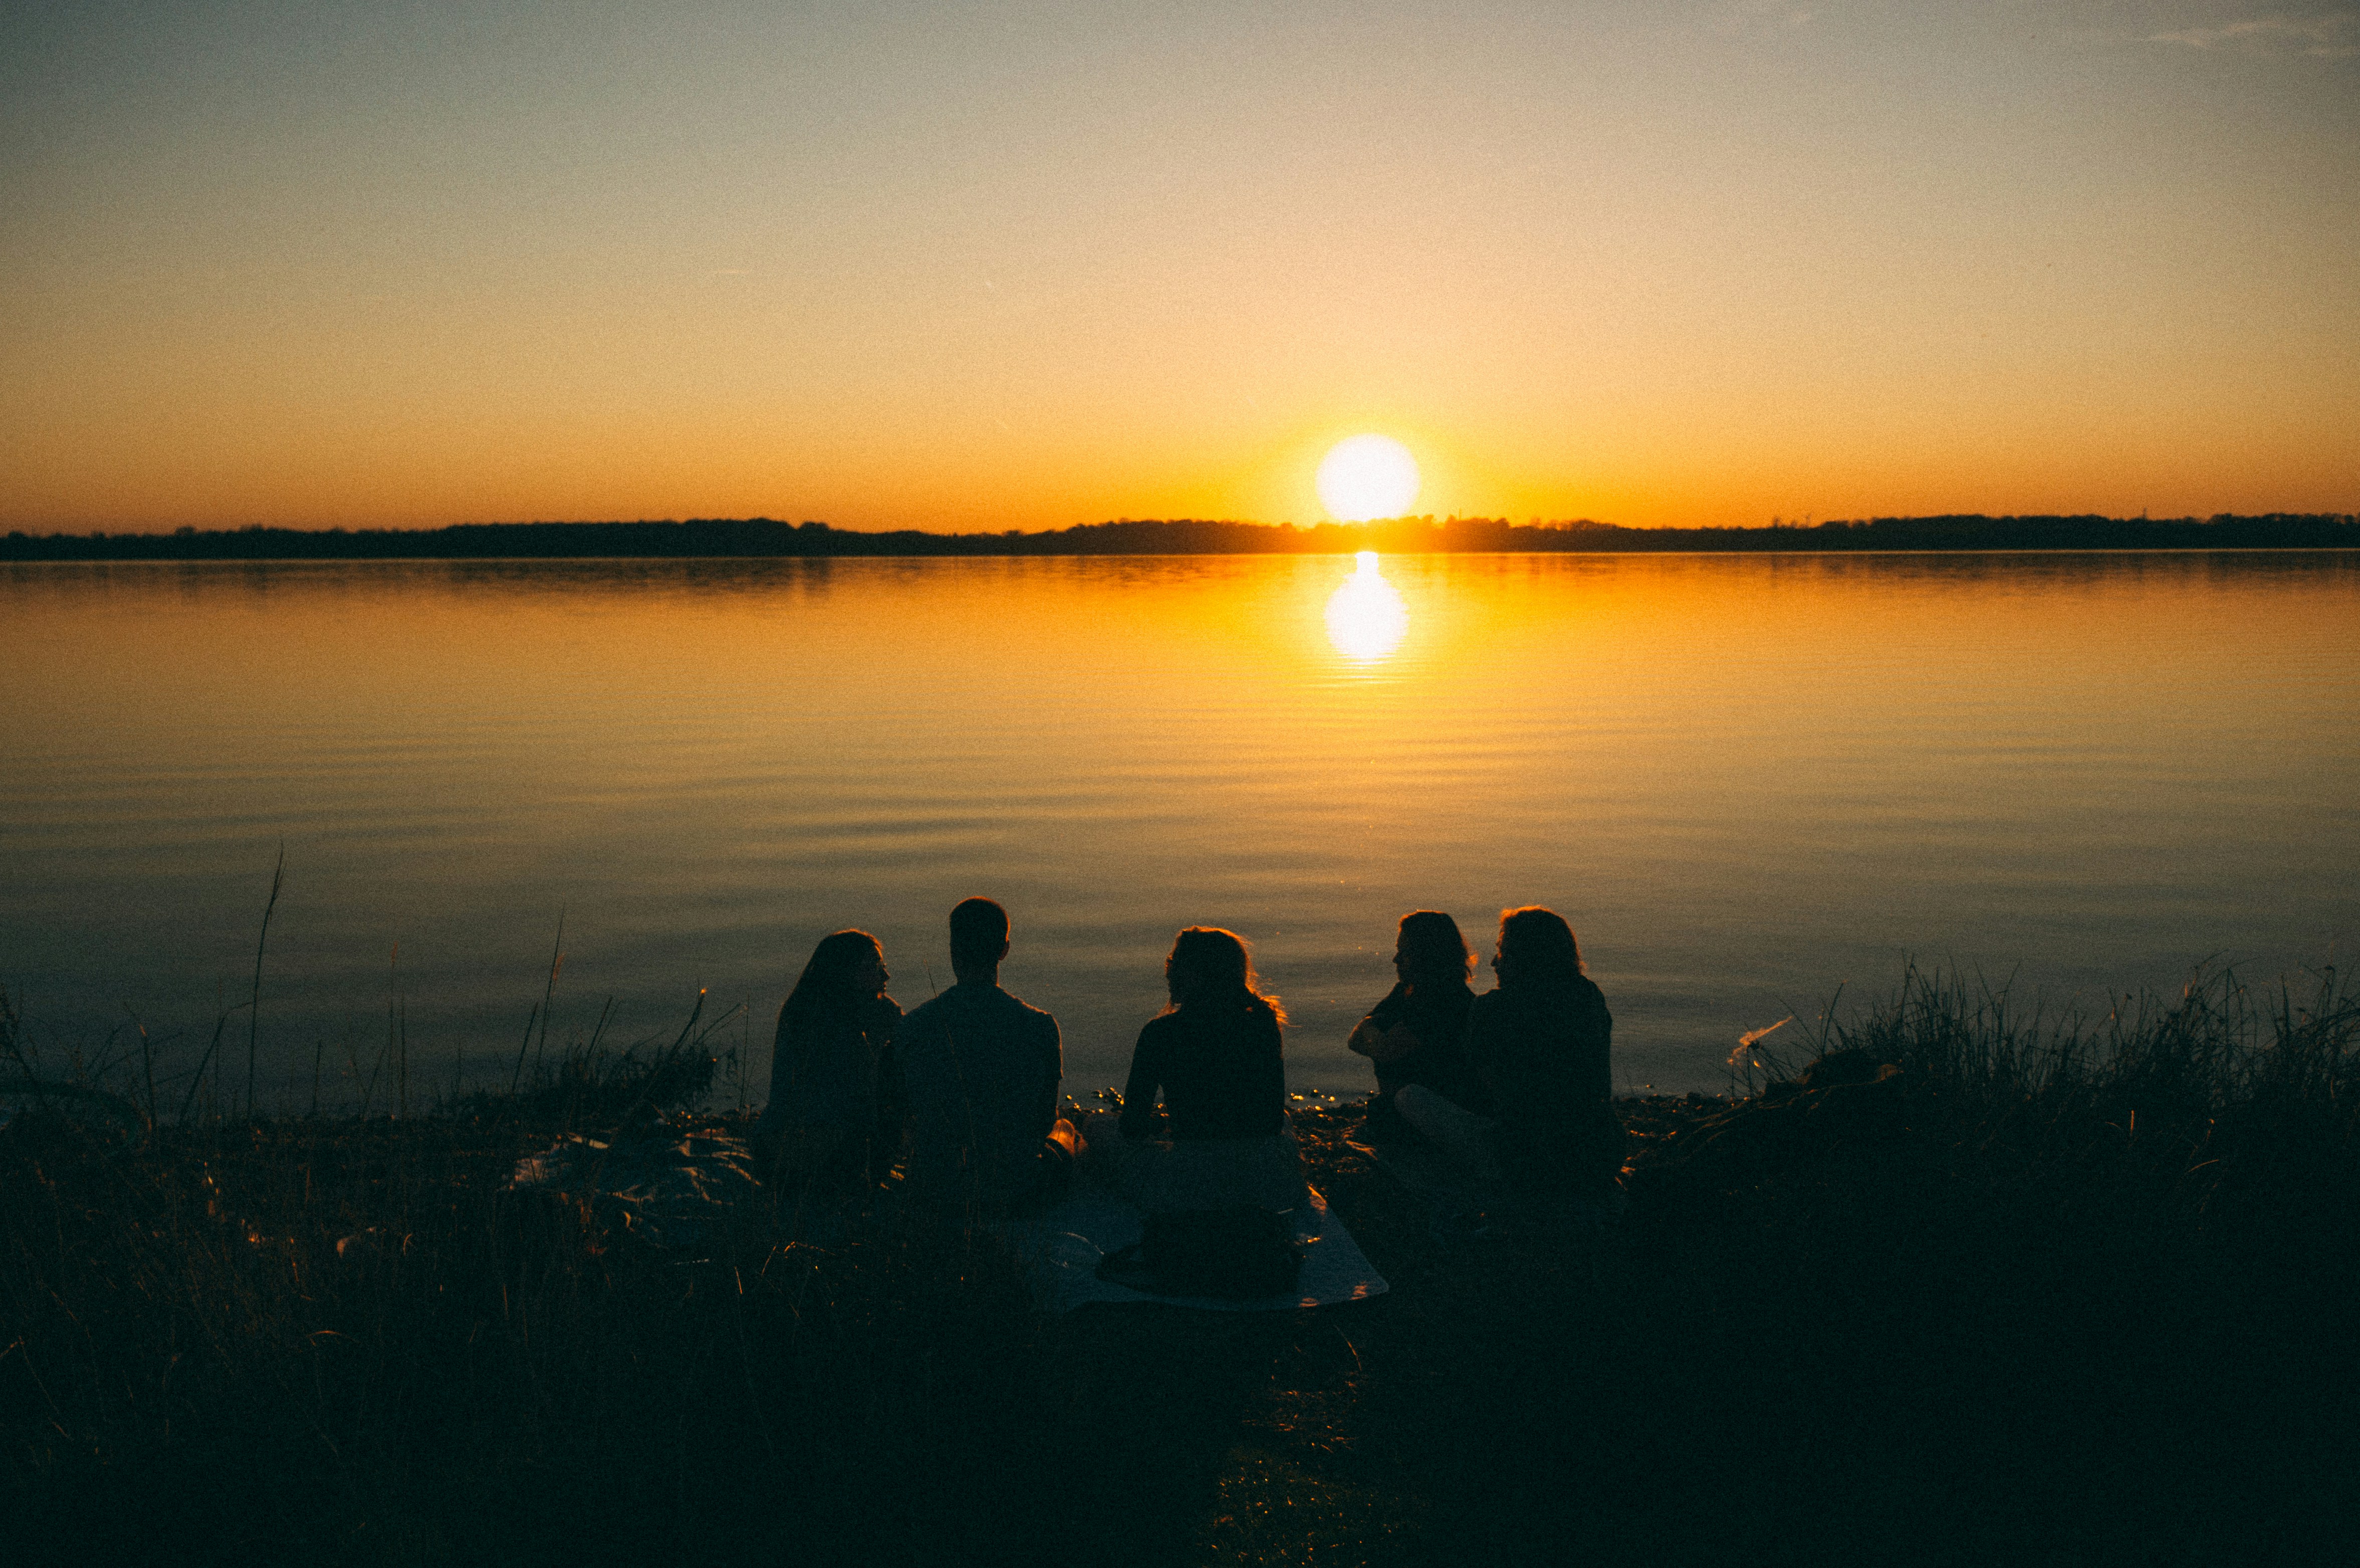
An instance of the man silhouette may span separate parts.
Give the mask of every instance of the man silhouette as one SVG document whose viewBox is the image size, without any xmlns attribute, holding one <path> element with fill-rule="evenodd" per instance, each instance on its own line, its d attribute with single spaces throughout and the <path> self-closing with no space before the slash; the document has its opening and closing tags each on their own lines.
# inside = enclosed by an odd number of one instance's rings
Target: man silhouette
<svg viewBox="0 0 2360 1568">
<path fill-rule="evenodd" d="M 895 1030 L 894 1048 L 903 1079 L 912 1137 L 910 1175 L 919 1194 L 937 1203 L 1003 1208 L 1060 1190 L 1069 1175 L 1079 1136 L 1056 1116 L 1062 1065 L 1060 1029 L 1052 1015 L 1020 1001 L 998 985 L 999 967 L 1010 950 L 1008 914 L 989 898 L 970 898 L 952 909 L 948 923 L 955 985 L 911 1012 Z"/>
</svg>

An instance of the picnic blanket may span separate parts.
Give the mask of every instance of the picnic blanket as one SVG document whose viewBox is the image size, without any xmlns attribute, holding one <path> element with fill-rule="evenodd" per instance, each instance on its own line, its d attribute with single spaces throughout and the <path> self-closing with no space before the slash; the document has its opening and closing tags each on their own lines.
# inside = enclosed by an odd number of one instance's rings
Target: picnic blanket
<svg viewBox="0 0 2360 1568">
<path fill-rule="evenodd" d="M 1102 1258 L 1140 1240 L 1144 1219 L 1137 1206 L 1104 1189 L 1077 1185 L 1076 1191 L 1052 1206 L 1003 1223 L 1001 1228 L 1023 1266 L 1042 1309 L 1061 1313 L 1088 1304 L 1152 1301 L 1222 1312 L 1290 1311 L 1369 1299 L 1390 1289 L 1315 1188 L 1295 1213 L 1297 1238 L 1305 1258 L 1295 1293 L 1246 1301 L 1164 1296 L 1099 1279 L 1095 1270 Z"/>
</svg>

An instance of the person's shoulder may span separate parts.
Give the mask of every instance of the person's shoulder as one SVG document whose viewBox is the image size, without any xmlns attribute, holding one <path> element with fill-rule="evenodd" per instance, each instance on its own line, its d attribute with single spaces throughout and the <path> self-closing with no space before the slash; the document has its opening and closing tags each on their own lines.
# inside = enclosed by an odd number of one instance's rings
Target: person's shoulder
<svg viewBox="0 0 2360 1568">
<path fill-rule="evenodd" d="M 1456 1015 L 1464 1014 L 1475 1001 L 1476 996 L 1471 987 L 1462 983 L 1452 986 L 1437 986 L 1429 992 L 1421 992 L 1420 996 L 1426 1007 L 1437 1012 Z"/>
<path fill-rule="evenodd" d="M 1148 1020 L 1142 1028 L 1139 1038 L 1142 1043 L 1168 1040 L 1184 1033 L 1187 1027 L 1182 1012 L 1175 1010 L 1160 1013 Z"/>
<path fill-rule="evenodd" d="M 971 1018 L 996 1030 L 1010 1031 L 1017 1035 L 1043 1029 L 1054 1029 L 1054 1022 L 1046 1012 L 1029 1005 L 1002 987 L 995 985 L 986 987 L 963 985 L 945 995 Z"/>
<path fill-rule="evenodd" d="M 896 1038 L 916 1040 L 940 1038 L 981 1028 L 999 1029 L 1012 999 L 995 990 L 978 995 L 970 987 L 956 986 L 940 992 L 914 1007 L 900 1020 Z"/>
<path fill-rule="evenodd" d="M 1008 1029 L 1013 1039 L 1030 1038 L 1052 1041 L 1061 1040 L 1059 1028 L 1053 1015 L 1022 1000 L 1002 987 L 996 985 L 976 999 L 978 1006 L 995 1016 L 995 1027 Z"/>
<path fill-rule="evenodd" d="M 1028 1018 L 1046 1019 L 1054 1023 L 1054 1017 L 1044 1009 L 1036 1007 L 1001 987 L 996 987 L 996 1004 Z"/>
<path fill-rule="evenodd" d="M 1240 1017 L 1244 1031 L 1260 1040 L 1277 1040 L 1283 1036 L 1283 1026 L 1277 1007 L 1264 998 L 1254 996 L 1240 1011 Z"/>
<path fill-rule="evenodd" d="M 1047 1010 L 1011 996 L 1026 1026 L 1037 1033 L 1053 1036 L 1060 1032 L 1059 1026 L 1054 1015 Z"/>
<path fill-rule="evenodd" d="M 1465 1029 L 1476 1035 L 1512 1034 L 1533 1026 L 1535 1019 L 1535 1006 L 1537 999 L 1530 991 L 1497 986 L 1489 991 L 1472 995 L 1467 1007 Z"/>
</svg>

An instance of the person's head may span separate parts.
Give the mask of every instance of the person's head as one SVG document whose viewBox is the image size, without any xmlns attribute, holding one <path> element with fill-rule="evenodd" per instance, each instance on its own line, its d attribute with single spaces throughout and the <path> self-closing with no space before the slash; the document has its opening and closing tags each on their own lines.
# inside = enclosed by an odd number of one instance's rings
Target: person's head
<svg viewBox="0 0 2360 1568">
<path fill-rule="evenodd" d="M 997 966 L 1009 952 L 1010 923 L 1004 908 L 990 898 L 968 898 L 954 907 L 949 915 L 950 957 L 954 973 L 963 978 L 973 973 L 988 976 L 996 975 Z"/>
<path fill-rule="evenodd" d="M 1561 985 L 1579 977 L 1584 972 L 1574 932 L 1561 917 L 1544 907 L 1529 906 L 1502 911 L 1494 966 L 1502 985 Z"/>
<path fill-rule="evenodd" d="M 1175 1007 L 1239 1004 L 1266 1007 L 1284 1022 L 1276 999 L 1260 992 L 1247 944 L 1236 933 L 1221 928 L 1192 927 L 1180 931 L 1165 965 L 1169 995 Z"/>
<path fill-rule="evenodd" d="M 885 968 L 880 946 L 872 935 L 858 930 L 842 930 L 821 939 L 788 998 L 788 1007 L 797 1013 L 847 1006 L 881 993 L 890 976 Z"/>
<path fill-rule="evenodd" d="M 1453 918 L 1446 912 L 1420 909 L 1401 918 L 1394 963 L 1399 978 L 1412 986 L 1465 984 L 1475 960 Z"/>
</svg>

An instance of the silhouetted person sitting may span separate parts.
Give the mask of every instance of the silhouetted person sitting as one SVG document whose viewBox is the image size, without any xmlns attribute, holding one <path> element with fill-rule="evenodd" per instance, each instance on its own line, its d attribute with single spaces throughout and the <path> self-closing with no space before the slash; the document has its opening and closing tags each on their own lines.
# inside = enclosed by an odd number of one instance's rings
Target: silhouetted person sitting
<svg viewBox="0 0 2360 1568">
<path fill-rule="evenodd" d="M 766 1177 L 800 1188 L 821 1177 L 858 1178 L 870 1170 L 872 1150 L 898 1134 L 899 1114 L 893 1101 L 888 1051 L 901 1009 L 882 991 L 889 978 L 880 945 L 868 932 L 847 929 L 822 938 L 781 1008 L 774 1041 L 770 1096 L 755 1129 L 756 1150 Z"/>
<path fill-rule="evenodd" d="M 1464 1109 L 1488 1116 L 1493 1110 L 1491 1094 L 1463 1051 L 1463 1036 L 1474 996 L 1468 983 L 1474 959 L 1454 920 L 1447 913 L 1420 909 L 1401 918 L 1393 964 L 1400 982 L 1352 1031 L 1347 1048 L 1372 1061 L 1380 1090 L 1371 1100 L 1362 1126 L 1362 1135 L 1378 1143 L 1404 1136 L 1404 1126 L 1393 1103 L 1394 1092 L 1412 1084 L 1422 1085 Z"/>
<path fill-rule="evenodd" d="M 1597 986 L 1584 975 L 1575 936 L 1562 918 L 1542 907 L 1502 911 L 1494 966 L 1500 984 L 1470 1004 L 1463 1049 L 1492 1100 L 1497 1118 L 1479 1115 L 1422 1085 L 1406 1085 L 1393 1096 L 1403 1118 L 1486 1182 L 1504 1180 L 1530 1196 L 1604 1200 L 1615 1194 L 1622 1148 L 1622 1130 L 1611 1105 L 1611 1015 Z"/>
<path fill-rule="evenodd" d="M 1258 992 L 1246 944 L 1234 933 L 1217 927 L 1180 931 L 1165 966 L 1171 1006 L 1144 1027 L 1135 1046 L 1118 1127 L 1093 1141 L 1090 1156 L 1122 1194 L 1149 1213 L 1250 1206 L 1273 1210 L 1292 1209 L 1304 1200 L 1304 1181 L 1299 1154 L 1286 1114 L 1282 1047 L 1283 1015 L 1274 999 Z"/>
<path fill-rule="evenodd" d="M 977 897 L 958 903 L 948 917 L 954 986 L 909 1013 L 894 1037 L 912 1129 L 910 1176 L 917 1194 L 934 1203 L 1000 1208 L 1063 1190 L 1079 1138 L 1056 1114 L 1062 1067 L 1060 1031 L 1054 1017 L 1020 1000 L 998 985 L 999 968 L 1010 949 L 1008 916 L 996 901 Z"/>
</svg>

